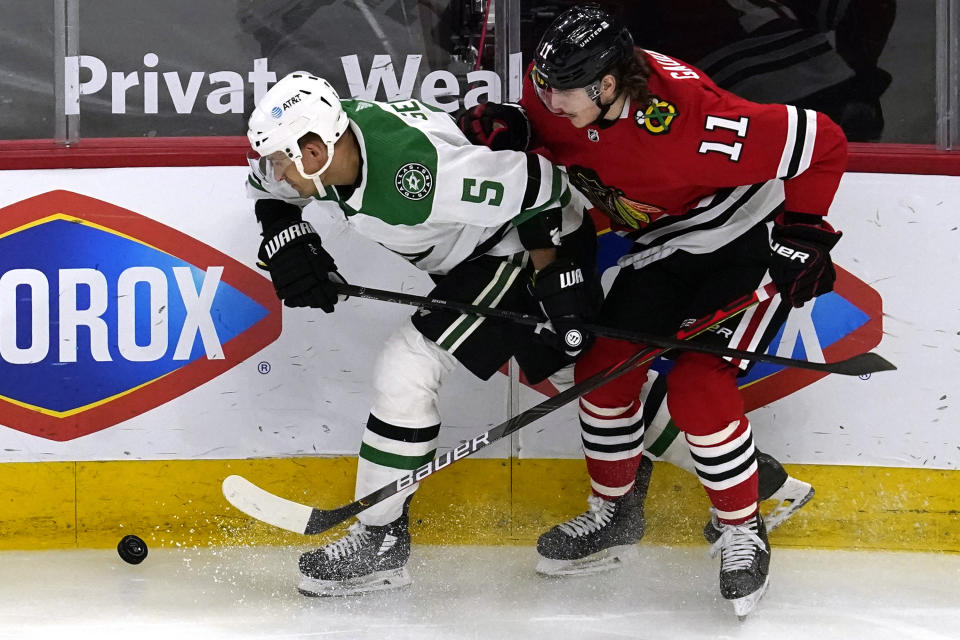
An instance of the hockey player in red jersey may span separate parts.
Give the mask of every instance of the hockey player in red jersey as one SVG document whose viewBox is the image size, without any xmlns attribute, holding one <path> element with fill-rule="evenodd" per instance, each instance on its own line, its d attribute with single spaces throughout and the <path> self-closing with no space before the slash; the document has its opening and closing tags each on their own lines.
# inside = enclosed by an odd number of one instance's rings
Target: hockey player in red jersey
<svg viewBox="0 0 960 640">
<path fill-rule="evenodd" d="M 461 120 L 461 127 L 489 146 L 537 148 L 568 170 L 572 182 L 635 243 L 612 285 L 598 322 L 609 326 L 664 335 L 772 279 L 781 295 L 698 338 L 737 348 L 764 351 L 789 311 L 832 289 L 835 275 L 829 252 L 841 236 L 824 220 L 846 164 L 846 141 L 841 130 L 823 114 L 786 105 L 752 103 L 719 88 L 697 68 L 663 53 L 635 49 L 630 33 L 596 5 L 575 7 L 560 15 L 543 36 L 525 79 L 521 106 L 482 105 Z M 767 587 L 770 548 L 758 507 L 757 454 L 736 379 L 751 363 L 683 351 L 667 377 L 669 412 L 689 445 L 696 471 L 718 516 L 720 535 L 712 550 L 721 555 L 720 590 L 741 617 L 753 609 Z M 642 453 L 644 424 L 639 393 L 648 370 L 640 368 L 581 398 L 579 411 L 585 455 L 593 489 L 590 511 L 541 535 L 537 550 L 547 560 L 562 561 L 632 541 L 617 530 L 630 527 L 637 500 L 632 491 Z M 600 338 L 576 366 L 577 381 L 640 350 L 644 345 Z"/>
</svg>

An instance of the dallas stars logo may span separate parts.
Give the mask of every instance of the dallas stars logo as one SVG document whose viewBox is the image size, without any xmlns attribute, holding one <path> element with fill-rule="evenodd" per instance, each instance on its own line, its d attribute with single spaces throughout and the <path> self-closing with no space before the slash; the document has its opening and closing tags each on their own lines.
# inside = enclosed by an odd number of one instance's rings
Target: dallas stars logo
<svg viewBox="0 0 960 640">
<path fill-rule="evenodd" d="M 413 200 L 420 200 L 426 197 L 432 191 L 433 183 L 432 175 L 427 167 L 419 163 L 407 163 L 400 168 L 395 177 L 395 184 L 398 191 L 406 198 Z"/>
<path fill-rule="evenodd" d="M 635 114 L 635 120 L 638 126 L 643 127 L 650 133 L 656 135 L 668 133 L 673 120 L 680 115 L 676 108 L 673 104 L 654 96 L 651 99 L 649 106 L 642 110 L 638 109 Z"/>
</svg>

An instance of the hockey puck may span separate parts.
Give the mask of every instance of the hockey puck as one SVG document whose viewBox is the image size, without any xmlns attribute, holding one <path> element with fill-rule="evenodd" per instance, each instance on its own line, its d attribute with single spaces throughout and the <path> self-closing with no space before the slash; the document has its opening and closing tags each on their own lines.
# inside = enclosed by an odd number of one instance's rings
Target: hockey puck
<svg viewBox="0 0 960 640">
<path fill-rule="evenodd" d="M 132 564 L 139 564 L 147 557 L 148 551 L 146 543 L 140 538 L 134 535 L 125 535 L 117 545 L 117 550 L 120 557 L 126 562 Z"/>
</svg>

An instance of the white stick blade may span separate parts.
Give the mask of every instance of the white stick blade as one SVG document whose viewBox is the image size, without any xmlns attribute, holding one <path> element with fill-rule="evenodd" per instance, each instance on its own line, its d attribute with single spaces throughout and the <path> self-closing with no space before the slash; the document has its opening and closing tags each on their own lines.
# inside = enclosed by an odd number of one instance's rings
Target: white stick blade
<svg viewBox="0 0 960 640">
<path fill-rule="evenodd" d="M 277 496 L 264 490 L 239 475 L 231 475 L 224 479 L 222 486 L 223 493 L 228 502 L 242 512 L 258 520 L 286 530 L 304 534 L 313 508 Z"/>
</svg>

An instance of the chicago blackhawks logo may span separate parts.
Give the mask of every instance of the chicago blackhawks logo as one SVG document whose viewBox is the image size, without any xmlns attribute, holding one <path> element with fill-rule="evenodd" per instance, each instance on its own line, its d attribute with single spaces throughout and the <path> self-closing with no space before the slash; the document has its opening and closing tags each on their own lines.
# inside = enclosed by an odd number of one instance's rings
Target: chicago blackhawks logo
<svg viewBox="0 0 960 640">
<path fill-rule="evenodd" d="M 569 167 L 568 174 L 572 183 L 589 199 L 592 205 L 609 217 L 614 223 L 633 229 L 640 229 L 651 222 L 651 215 L 662 213 L 662 209 L 655 206 L 635 201 L 625 197 L 624 192 L 618 188 L 605 185 L 594 170 L 576 165 Z"/>
<path fill-rule="evenodd" d="M 674 119 L 679 116 L 679 113 L 673 104 L 654 96 L 652 97 L 649 105 L 644 109 L 638 109 L 635 114 L 635 120 L 638 126 L 644 128 L 650 133 L 655 135 L 667 134 Z"/>
<path fill-rule="evenodd" d="M 433 185 L 433 180 L 432 175 L 427 167 L 419 163 L 412 162 L 404 165 L 398 170 L 395 179 L 395 185 L 400 194 L 411 200 L 420 200 L 426 197 L 431 192 Z"/>
</svg>

